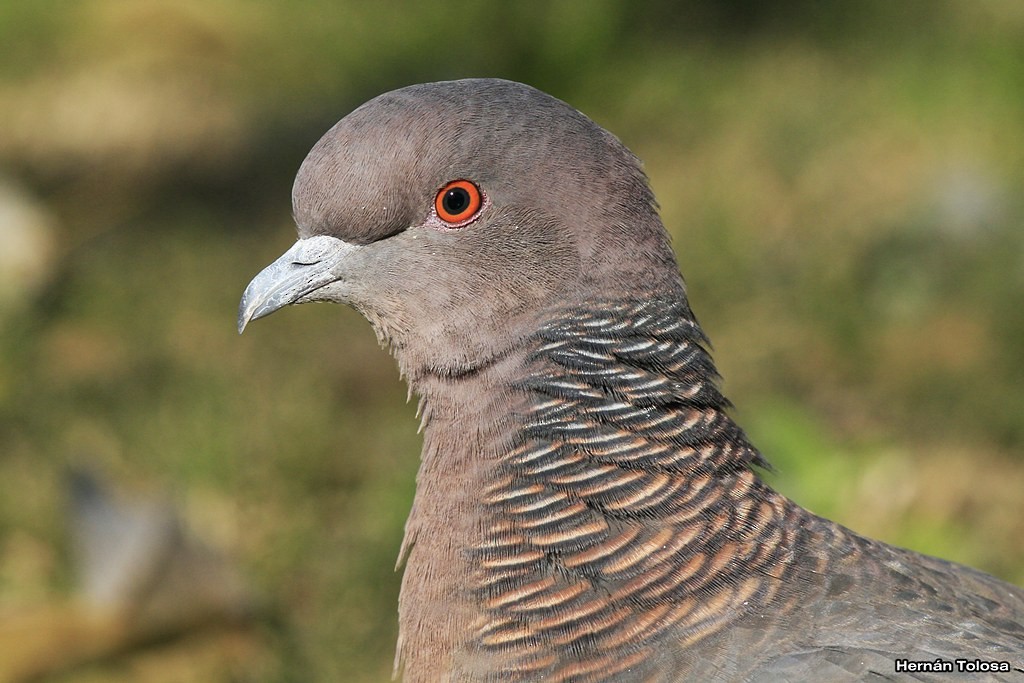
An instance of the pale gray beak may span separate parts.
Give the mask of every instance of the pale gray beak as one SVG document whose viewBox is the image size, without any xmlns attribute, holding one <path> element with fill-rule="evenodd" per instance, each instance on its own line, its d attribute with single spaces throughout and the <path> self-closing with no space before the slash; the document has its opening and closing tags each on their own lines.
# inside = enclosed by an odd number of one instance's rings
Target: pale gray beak
<svg viewBox="0 0 1024 683">
<path fill-rule="evenodd" d="M 330 299 L 328 296 L 316 296 L 318 291 L 341 278 L 344 263 L 359 246 L 331 237 L 321 235 L 298 240 L 294 245 L 257 275 L 246 288 L 239 305 L 238 328 L 240 335 L 249 322 L 268 315 L 288 304 Z"/>
</svg>

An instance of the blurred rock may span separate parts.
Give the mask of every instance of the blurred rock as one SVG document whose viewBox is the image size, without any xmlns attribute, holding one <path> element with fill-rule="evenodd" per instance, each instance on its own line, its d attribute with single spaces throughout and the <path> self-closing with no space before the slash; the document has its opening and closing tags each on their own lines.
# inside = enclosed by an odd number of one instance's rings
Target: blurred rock
<svg viewBox="0 0 1024 683">
<path fill-rule="evenodd" d="M 124 654 L 153 643 L 166 642 L 212 628 L 243 624 L 257 613 L 253 596 L 227 557 L 189 534 L 173 504 L 158 496 L 124 501 L 108 492 L 92 473 L 82 470 L 73 472 L 69 479 L 69 519 L 78 592 L 71 601 L 46 603 L 0 616 L 0 683 L 12 683 L 33 680 L 89 662 Z"/>
<path fill-rule="evenodd" d="M 46 209 L 23 189 L 9 179 L 0 176 L 0 318 L 6 312 L 24 304 L 43 286 L 52 273 L 55 263 L 54 219 Z"/>
<path fill-rule="evenodd" d="M 995 175 L 974 164 L 966 163 L 955 163 L 945 169 L 934 183 L 932 201 L 935 226 L 944 234 L 961 243 L 975 243 L 992 233 L 996 227 L 1005 222 L 1008 212 L 1004 194 Z"/>
<path fill-rule="evenodd" d="M 70 522 L 81 596 L 97 609 L 119 612 L 133 612 L 137 625 L 147 630 L 160 626 L 170 627 L 211 617 L 243 617 L 251 611 L 252 601 L 240 577 L 223 555 L 187 533 L 177 512 L 170 502 L 160 497 L 121 501 L 105 490 L 95 476 L 83 469 L 70 475 Z"/>
</svg>

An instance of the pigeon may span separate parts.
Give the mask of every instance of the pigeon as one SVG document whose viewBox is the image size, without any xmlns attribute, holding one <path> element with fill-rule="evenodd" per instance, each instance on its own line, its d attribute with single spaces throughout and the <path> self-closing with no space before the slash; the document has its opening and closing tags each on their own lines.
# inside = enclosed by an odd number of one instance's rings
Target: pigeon
<svg viewBox="0 0 1024 683">
<path fill-rule="evenodd" d="M 961 680 L 968 674 L 988 680 L 1020 680 L 1024 669 L 1024 591 L 973 569 L 871 540 L 808 511 L 774 490 L 759 475 L 769 465 L 730 415 L 705 335 L 692 312 L 670 242 L 640 162 L 618 139 L 568 104 L 529 86 L 494 78 L 412 85 L 378 96 L 349 113 L 318 141 L 298 170 L 292 196 L 299 241 L 252 280 L 240 301 L 238 329 L 289 304 L 320 301 L 348 304 L 366 317 L 419 400 L 423 445 L 416 491 L 399 557 L 405 565 L 400 597 L 396 672 L 409 682 L 516 681 L 579 682 Z"/>
</svg>

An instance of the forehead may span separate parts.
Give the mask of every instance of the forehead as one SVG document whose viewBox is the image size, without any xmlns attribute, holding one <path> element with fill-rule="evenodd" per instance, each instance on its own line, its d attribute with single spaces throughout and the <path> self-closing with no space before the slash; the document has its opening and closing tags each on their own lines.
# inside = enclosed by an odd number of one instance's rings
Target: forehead
<svg viewBox="0 0 1024 683">
<path fill-rule="evenodd" d="M 293 208 L 301 234 L 329 234 L 363 243 L 420 222 L 437 190 L 450 180 L 467 177 L 498 192 L 535 192 L 545 187 L 551 177 L 573 180 L 584 169 L 599 171 L 620 159 L 625 151 L 613 137 L 567 104 L 527 86 L 503 81 L 473 80 L 417 85 L 386 93 L 357 108 L 328 131 L 309 153 L 298 173 L 293 190 Z"/>
<path fill-rule="evenodd" d="M 349 152 L 352 160 L 389 153 L 405 152 L 411 156 L 423 156 L 439 150 L 451 156 L 481 154 L 517 147 L 549 147 L 555 138 L 566 146 L 588 140 L 600 142 L 604 131 L 582 114 L 567 104 L 529 86 L 500 80 L 478 79 L 416 85 L 385 93 L 360 106 L 339 122 L 318 144 L 333 145 L 335 154 Z"/>
</svg>

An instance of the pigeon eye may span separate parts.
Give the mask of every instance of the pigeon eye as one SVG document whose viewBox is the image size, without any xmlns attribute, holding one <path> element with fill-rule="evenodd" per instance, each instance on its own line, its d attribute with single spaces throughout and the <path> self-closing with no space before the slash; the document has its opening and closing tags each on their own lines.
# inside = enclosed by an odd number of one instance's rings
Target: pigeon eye
<svg viewBox="0 0 1024 683">
<path fill-rule="evenodd" d="M 438 217 L 446 223 L 461 226 L 473 219 L 478 213 L 482 205 L 482 194 L 479 188 L 469 180 L 456 180 L 448 183 L 440 189 L 435 199 L 435 209 Z"/>
</svg>

